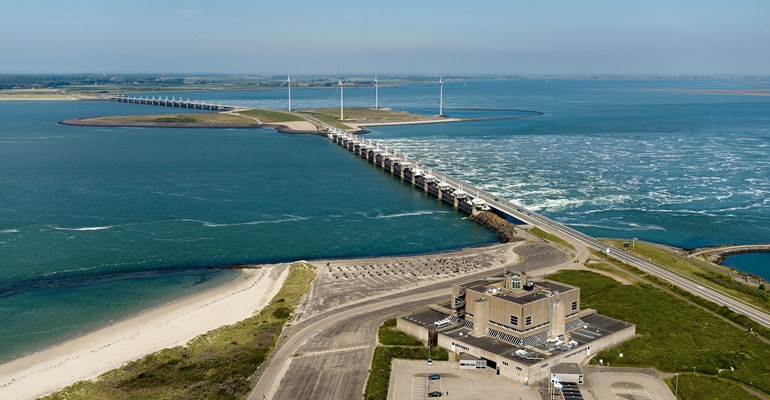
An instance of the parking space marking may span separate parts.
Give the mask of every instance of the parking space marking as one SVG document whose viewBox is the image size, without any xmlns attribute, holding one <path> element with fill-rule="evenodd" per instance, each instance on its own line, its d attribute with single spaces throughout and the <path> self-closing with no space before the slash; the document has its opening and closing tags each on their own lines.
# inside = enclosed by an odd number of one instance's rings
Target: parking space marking
<svg viewBox="0 0 770 400">
<path fill-rule="evenodd" d="M 634 388 L 632 389 L 627 387 L 618 389 L 612 388 L 613 393 L 617 400 L 626 400 L 630 399 L 639 400 L 652 400 L 652 398 L 648 391 L 644 387 L 638 388 Z"/>
<path fill-rule="evenodd" d="M 411 399 L 414 400 L 424 400 L 427 392 L 427 381 L 425 377 L 417 376 L 413 376 L 412 380 L 412 384 Z"/>
</svg>

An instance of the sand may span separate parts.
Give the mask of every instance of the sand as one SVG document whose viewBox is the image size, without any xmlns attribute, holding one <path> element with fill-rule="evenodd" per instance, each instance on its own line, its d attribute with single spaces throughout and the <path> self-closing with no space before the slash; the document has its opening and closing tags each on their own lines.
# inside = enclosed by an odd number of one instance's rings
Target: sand
<svg viewBox="0 0 770 400">
<path fill-rule="evenodd" d="M 318 128 L 313 124 L 307 121 L 288 121 L 284 122 L 276 123 L 273 125 L 282 125 L 292 130 L 299 131 L 316 131 Z"/>
<path fill-rule="evenodd" d="M 134 317 L 31 355 L 0 365 L 0 399 L 33 399 L 56 391 L 78 381 L 92 379 L 105 372 L 158 350 L 184 344 L 194 337 L 224 325 L 232 324 L 249 317 L 266 305 L 279 290 L 288 273 L 288 268 L 284 265 L 243 270 L 239 278 L 224 285 L 161 306 Z"/>
<path fill-rule="evenodd" d="M 383 121 L 377 122 L 355 121 L 340 121 L 343 123 L 353 128 L 358 129 L 369 126 L 388 126 L 409 125 L 432 124 L 438 123 L 461 122 L 465 119 L 440 117 L 442 118 L 438 118 L 426 120 L 406 121 Z"/>
</svg>

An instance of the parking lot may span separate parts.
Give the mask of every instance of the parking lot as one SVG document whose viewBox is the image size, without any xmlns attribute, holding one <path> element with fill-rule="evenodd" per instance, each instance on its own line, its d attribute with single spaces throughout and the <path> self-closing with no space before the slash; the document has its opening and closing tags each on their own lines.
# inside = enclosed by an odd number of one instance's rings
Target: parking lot
<svg viewBox="0 0 770 400">
<path fill-rule="evenodd" d="M 396 360 L 393 366 L 388 400 L 421 400 L 428 399 L 428 393 L 438 391 L 442 393 L 441 399 L 534 400 L 540 400 L 539 392 L 537 387 L 526 387 L 509 379 L 494 375 L 494 369 L 476 370 L 459 369 L 456 363 L 448 362 L 434 362 L 432 366 L 428 367 L 425 361 L 405 360 Z M 428 375 L 439 374 L 441 379 L 433 380 L 428 380 Z"/>
</svg>

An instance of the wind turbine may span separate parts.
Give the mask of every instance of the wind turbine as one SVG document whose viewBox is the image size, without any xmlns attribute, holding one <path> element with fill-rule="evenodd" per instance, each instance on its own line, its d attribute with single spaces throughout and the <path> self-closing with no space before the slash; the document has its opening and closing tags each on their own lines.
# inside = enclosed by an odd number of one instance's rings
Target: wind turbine
<svg viewBox="0 0 770 400">
<path fill-rule="evenodd" d="M 338 84 L 340 91 L 340 120 L 344 120 L 344 86 L 342 81 L 338 76 Z"/>
<path fill-rule="evenodd" d="M 375 110 L 379 110 L 378 95 L 378 79 L 376 74 L 375 76 L 374 82 L 375 84 Z"/>
<path fill-rule="evenodd" d="M 440 90 L 440 106 L 439 117 L 443 117 L 444 116 L 443 111 L 443 84 L 442 77 L 441 74 L 438 83 Z"/>
<path fill-rule="evenodd" d="M 282 84 L 278 86 L 280 87 L 286 84 L 288 85 L 288 111 L 292 111 L 291 98 L 291 83 L 290 74 L 287 73 L 287 80 L 282 83 Z"/>
</svg>

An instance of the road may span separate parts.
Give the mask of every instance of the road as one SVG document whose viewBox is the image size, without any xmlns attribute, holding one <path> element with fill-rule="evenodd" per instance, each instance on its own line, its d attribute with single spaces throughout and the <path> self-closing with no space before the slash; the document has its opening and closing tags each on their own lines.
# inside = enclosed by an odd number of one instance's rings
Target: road
<svg viewBox="0 0 770 400">
<path fill-rule="evenodd" d="M 770 328 L 770 314 L 741 300 L 702 285 L 692 279 L 626 252 L 611 249 L 605 244 L 596 239 L 532 211 L 526 210 L 506 200 L 493 195 L 466 182 L 461 181 L 430 168 L 430 173 L 437 177 L 440 181 L 444 181 L 456 188 L 462 187 L 465 191 L 484 200 L 492 207 L 526 223 L 540 228 L 563 239 L 576 246 L 578 259 L 583 262 L 588 256 L 587 247 L 601 251 L 625 263 L 673 284 L 689 292 L 726 307 L 733 311 L 746 316 L 766 327 Z M 351 140 L 364 140 L 356 135 L 348 134 Z M 380 146 L 383 151 L 389 151 L 385 146 Z M 411 159 L 414 164 L 418 164 L 417 160 Z M 330 127 L 331 131 L 340 131 Z"/>
<path fill-rule="evenodd" d="M 537 226 L 546 231 L 566 240 L 571 243 L 578 242 L 582 245 L 599 250 L 627 264 L 672 283 L 685 290 L 744 315 L 765 326 L 770 328 L 770 314 L 751 305 L 741 300 L 704 286 L 690 278 L 669 270 L 629 253 L 610 248 L 605 244 L 594 238 L 533 212 L 524 210 L 518 212 L 516 205 L 485 192 L 478 190 L 478 196 L 500 211 L 531 225 Z M 459 181 L 446 177 L 448 183 L 453 184 L 450 179 L 459 185 Z M 463 183 L 463 187 L 468 187 L 467 191 L 474 193 L 467 183 Z M 433 175 L 439 176 L 434 170 Z"/>
<path fill-rule="evenodd" d="M 348 305 L 320 313 L 293 325 L 284 332 L 287 338 L 281 340 L 263 366 L 252 391 L 247 398 L 252 400 L 306 398 L 310 399 L 361 398 L 376 341 L 376 332 L 380 324 L 390 318 L 407 313 L 428 305 L 449 299 L 452 284 L 490 276 L 488 269 L 459 277 L 406 290 Z M 306 368 L 289 368 L 295 363 L 307 362 L 314 363 L 314 351 L 323 349 L 327 366 L 310 365 Z M 328 353 L 333 353 L 335 357 L 329 358 Z M 296 371 L 290 374 L 286 371 Z"/>
</svg>

